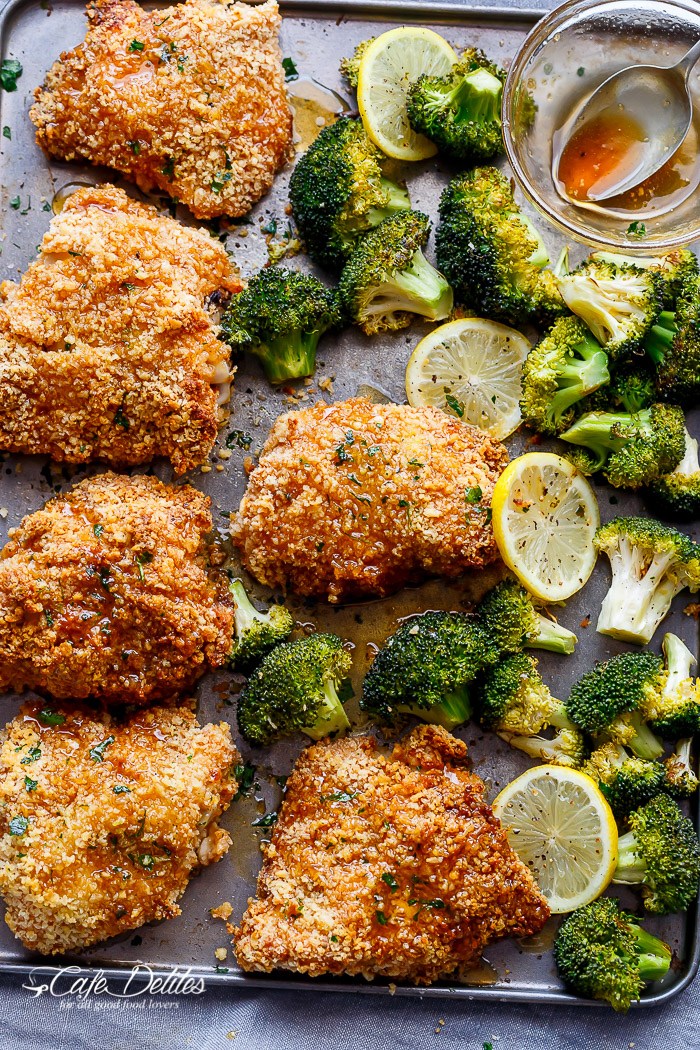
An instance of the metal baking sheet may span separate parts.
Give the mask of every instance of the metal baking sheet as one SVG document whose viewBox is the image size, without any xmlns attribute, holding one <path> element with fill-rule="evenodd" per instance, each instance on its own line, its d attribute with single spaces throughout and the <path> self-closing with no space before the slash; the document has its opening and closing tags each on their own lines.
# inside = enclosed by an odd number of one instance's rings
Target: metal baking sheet
<svg viewBox="0 0 700 1050">
<path fill-rule="evenodd" d="M 583 1001 L 564 992 L 557 979 L 550 951 L 556 920 L 531 942 L 503 941 L 485 951 L 486 964 L 478 970 L 422 989 L 380 981 L 245 975 L 236 969 L 223 923 L 210 919 L 209 910 L 228 900 L 233 906 L 233 919 L 238 920 L 252 891 L 260 861 L 259 844 L 265 832 L 251 826 L 254 819 L 278 806 L 282 792 L 275 778 L 286 776 L 305 741 L 297 738 L 257 752 L 238 738 L 235 725 L 235 695 L 241 680 L 223 671 L 208 676 L 198 688 L 200 718 L 230 721 L 244 757 L 257 767 L 254 793 L 233 804 L 223 820 L 234 840 L 229 855 L 194 878 L 182 901 L 183 914 L 175 920 L 147 926 L 67 960 L 46 960 L 25 951 L 2 922 L 0 926 L 0 970 L 25 973 L 37 965 L 69 962 L 117 975 L 141 962 L 157 973 L 187 967 L 211 983 L 436 997 L 573 1004 Z M 0 92 L 0 125 L 11 130 L 1 138 L 0 275 L 16 279 L 29 263 L 49 222 L 53 196 L 68 184 L 111 179 L 138 197 L 138 191 L 111 173 L 80 165 L 49 162 L 36 145 L 28 113 L 33 91 L 59 53 L 83 40 L 85 24 L 83 0 L 10 0 L 0 15 L 0 56 L 20 59 L 24 70 L 15 93 Z M 244 460 L 258 449 L 278 414 L 319 400 L 339 400 L 366 390 L 402 402 L 404 363 L 427 327 L 418 324 L 389 338 L 367 339 L 354 329 L 322 343 L 315 381 L 295 387 L 299 402 L 267 386 L 255 362 L 240 361 L 228 422 L 207 465 L 191 473 L 188 480 L 211 497 L 216 525 L 223 531 L 245 488 Z M 283 2 L 282 50 L 294 59 L 301 78 L 313 78 L 352 102 L 338 72 L 339 57 L 350 54 L 357 42 L 399 24 L 417 22 L 438 27 L 457 49 L 476 43 L 506 66 L 541 12 L 482 7 L 471 10 L 459 3 L 343 2 Z M 337 609 L 311 603 L 291 603 L 298 618 L 353 640 L 356 693 L 375 644 L 391 632 L 398 617 L 423 608 L 462 608 L 491 585 L 493 575 L 474 574 L 454 583 L 432 581 L 385 600 Z M 571 683 L 595 661 L 626 648 L 595 633 L 593 624 L 609 577 L 603 561 L 586 587 L 559 612 L 561 622 L 579 633 L 580 643 L 575 656 L 559 658 L 542 653 L 541 668 L 555 694 L 565 698 Z M 0 457 L 0 544 L 5 542 L 8 530 L 53 495 L 100 468 L 78 469 L 52 466 L 44 457 Z M 275 219 L 280 237 L 286 226 L 287 171 L 279 177 L 272 192 L 225 239 L 245 275 L 257 270 L 268 258 L 263 228 Z M 687 915 L 649 921 L 649 927 L 670 941 L 678 959 L 667 979 L 646 994 L 641 1005 L 660 1004 L 676 994 L 692 980 L 700 961 L 697 915 L 694 908 Z M 474 768 L 486 781 L 490 797 L 530 763 L 491 734 L 469 725 L 460 733 L 468 743 Z M 451 172 L 441 163 L 431 161 L 406 169 L 413 203 L 435 219 L 439 192 Z M 597 490 L 603 519 L 644 510 L 637 498 L 602 487 Z M 684 595 L 680 595 L 666 624 L 696 649 L 697 623 L 683 613 Z M 0 719 L 8 720 L 17 711 L 18 697 L 0 698 Z M 554 256 L 562 245 L 557 233 L 545 227 L 543 233 Z M 168 464 L 155 463 L 155 473 L 165 481 L 172 476 Z M 364 723 L 354 700 L 349 707 L 358 732 Z M 228 960 L 217 965 L 214 949 L 229 946 Z M 289 265 L 307 268 L 309 262 L 302 255 L 288 260 Z M 524 438 L 510 442 L 513 455 L 522 450 Z M 636 897 L 622 895 L 627 906 L 635 907 Z M 228 445 L 231 457 L 217 456 Z"/>
</svg>

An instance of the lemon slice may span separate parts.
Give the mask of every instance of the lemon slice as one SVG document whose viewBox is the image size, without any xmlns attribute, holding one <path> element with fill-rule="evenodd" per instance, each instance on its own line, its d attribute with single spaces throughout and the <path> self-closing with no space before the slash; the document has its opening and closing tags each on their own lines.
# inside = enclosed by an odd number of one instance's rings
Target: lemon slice
<svg viewBox="0 0 700 1050">
<path fill-rule="evenodd" d="M 493 811 L 506 829 L 510 844 L 521 860 L 528 866 L 554 914 L 570 912 L 598 898 L 611 881 L 617 862 L 618 833 L 611 809 L 593 780 L 579 771 L 552 765 L 541 765 L 528 770 L 504 788 L 493 803 Z"/>
<path fill-rule="evenodd" d="M 590 484 L 568 461 L 553 453 L 529 452 L 511 461 L 497 481 L 492 498 L 492 519 L 495 538 L 502 558 L 530 592 L 544 602 L 564 600 L 576 593 L 587 581 L 594 567 L 597 555 L 593 543 L 594 535 L 600 521 L 597 501 Z"/>
<path fill-rule="evenodd" d="M 359 66 L 357 92 L 358 108 L 369 137 L 387 156 L 401 160 L 418 161 L 435 155 L 438 148 L 428 139 L 412 130 L 406 111 L 406 98 L 409 85 L 422 74 L 441 76 L 447 73 L 457 60 L 457 55 L 449 44 L 439 35 L 431 30 L 416 26 L 404 26 L 381 34 L 365 50 Z"/>
<path fill-rule="evenodd" d="M 517 331 L 495 322 L 476 318 L 469 318 L 449 322 L 434 330 L 419 343 L 410 357 L 406 371 L 406 392 L 409 403 L 415 407 L 434 406 L 484 429 L 495 438 L 504 439 L 516 429 L 521 421 L 520 403 L 522 367 L 530 349 L 529 341 Z"/>
</svg>

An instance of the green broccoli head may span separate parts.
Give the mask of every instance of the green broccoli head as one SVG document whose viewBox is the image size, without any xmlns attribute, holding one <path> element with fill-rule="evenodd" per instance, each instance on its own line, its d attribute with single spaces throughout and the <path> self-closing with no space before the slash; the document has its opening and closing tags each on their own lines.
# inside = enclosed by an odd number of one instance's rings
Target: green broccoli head
<svg viewBox="0 0 700 1050">
<path fill-rule="evenodd" d="M 446 280 L 426 259 L 422 250 L 428 239 L 430 226 L 428 217 L 416 211 L 406 211 L 386 219 L 359 242 L 342 271 L 339 286 L 339 293 L 346 316 L 370 335 L 383 330 L 396 330 L 407 326 L 415 313 L 432 321 L 446 319 L 453 309 L 453 293 Z"/>
<path fill-rule="evenodd" d="M 621 362 L 616 366 L 609 383 L 588 395 L 579 407 L 586 411 L 601 411 L 608 412 L 621 411 L 633 414 L 648 408 L 658 400 L 653 369 L 644 356 L 634 355 L 630 360 Z"/>
<path fill-rule="evenodd" d="M 363 41 L 357 45 L 351 58 L 344 57 L 340 63 L 340 70 L 341 74 L 352 88 L 357 89 L 358 83 L 358 79 L 359 67 L 365 52 L 369 46 L 376 38 L 375 36 Z"/>
<path fill-rule="evenodd" d="M 479 673 L 497 659 L 498 654 L 485 631 L 468 614 L 437 611 L 422 614 L 406 620 L 378 652 L 365 678 L 361 707 L 385 722 L 392 723 L 401 715 L 412 714 L 425 721 L 439 724 L 450 730 L 468 720 L 471 715 L 470 685 Z"/>
<path fill-rule="evenodd" d="M 647 696 L 644 708 L 645 715 L 654 730 L 670 740 L 700 732 L 700 683 L 691 674 L 691 667 L 696 661 L 694 655 L 681 639 L 674 634 L 666 633 L 662 645 L 667 666 L 660 678 L 657 688 Z"/>
<path fill-rule="evenodd" d="M 592 253 L 591 258 L 597 262 L 607 262 L 618 266 L 625 265 L 652 271 L 658 274 L 661 280 L 663 309 L 673 309 L 676 301 L 689 281 L 698 275 L 699 270 L 697 256 L 689 249 L 676 249 L 663 255 L 642 257 L 638 256 L 629 257 L 615 253 L 602 251 Z"/>
<path fill-rule="evenodd" d="M 235 579 L 229 586 L 235 601 L 235 612 L 234 616 L 235 636 L 230 657 L 231 667 L 238 669 L 245 669 L 257 663 L 276 646 L 287 639 L 294 627 L 294 621 L 288 610 L 282 605 L 273 605 L 264 613 L 257 610 L 252 604 L 240 579 Z"/>
<path fill-rule="evenodd" d="M 644 338 L 657 320 L 661 307 L 662 288 L 660 275 L 652 270 L 645 270 L 629 265 L 589 259 L 571 273 L 558 278 L 558 287 L 565 303 L 589 328 L 612 362 L 626 358 L 641 346 Z"/>
<path fill-rule="evenodd" d="M 238 722 L 241 734 L 253 744 L 265 745 L 294 732 L 301 731 L 315 740 L 344 731 L 350 725 L 337 692 L 337 686 L 349 674 L 351 659 L 340 638 L 331 634 L 314 634 L 307 637 L 278 645 L 268 653 L 251 675 L 238 701 Z"/>
<path fill-rule="evenodd" d="M 499 737 L 513 747 L 542 762 L 575 768 L 580 768 L 586 760 L 587 751 L 584 734 L 577 727 L 559 729 L 553 737 L 547 737 L 540 735 L 522 735 L 503 732 L 498 733 Z"/>
<path fill-rule="evenodd" d="M 659 397 L 666 401 L 671 401 L 683 404 L 695 403 L 700 392 L 700 277 L 696 275 L 685 284 L 673 310 L 662 312 L 644 339 L 644 347 L 656 370 L 656 385 Z"/>
<path fill-rule="evenodd" d="M 608 482 L 616 487 L 637 489 L 656 481 L 675 467 L 682 458 L 685 445 L 685 426 L 684 415 L 680 407 L 654 403 L 650 408 L 635 413 L 589 412 L 583 415 L 571 426 L 560 435 L 561 439 L 584 449 L 589 467 L 584 473 L 593 473 L 602 470 Z"/>
<path fill-rule="evenodd" d="M 505 733 L 531 736 L 550 726 L 569 729 L 573 728 L 562 703 L 553 697 L 537 669 L 537 661 L 527 654 L 515 653 L 503 658 L 483 676 L 479 690 L 480 712 L 480 724 L 485 728 Z"/>
<path fill-rule="evenodd" d="M 661 758 L 664 749 L 662 741 L 657 737 L 647 723 L 643 707 L 642 710 L 626 711 L 616 717 L 600 735 L 599 739 L 614 741 L 631 749 L 638 758 L 648 760 Z M 653 691 L 653 686 L 645 690 L 645 697 L 641 703 L 646 705 L 646 696 Z"/>
<path fill-rule="evenodd" d="M 618 862 L 613 881 L 620 884 L 642 885 L 645 909 L 654 914 L 666 914 L 686 910 L 696 898 L 700 884 L 700 844 L 691 820 L 684 816 L 677 803 L 666 794 L 661 793 L 629 816 L 630 831 L 618 839 Z"/>
<path fill-rule="evenodd" d="M 444 156 L 471 165 L 488 162 L 503 152 L 501 113 L 501 101 L 506 72 L 489 60 L 481 50 L 469 48 L 444 76 L 421 75 L 409 87 L 407 99 L 407 112 L 410 123 L 414 130 L 428 137 Z"/>
<path fill-rule="evenodd" d="M 622 744 L 615 741 L 609 741 L 595 750 L 583 767 L 583 771 L 596 781 L 617 817 L 624 818 L 630 813 L 666 789 L 666 768 L 663 762 L 639 758 L 628 754 Z"/>
<path fill-rule="evenodd" d="M 533 648 L 568 654 L 573 653 L 577 640 L 576 635 L 554 621 L 547 618 L 535 609 L 531 596 L 514 578 L 506 578 L 490 590 L 482 600 L 477 610 L 479 621 L 495 646 L 503 653 L 515 653 L 525 648 Z"/>
<path fill-rule="evenodd" d="M 574 724 L 587 732 L 595 734 L 608 729 L 617 718 L 625 712 L 643 709 L 648 693 L 654 690 L 664 669 L 661 657 L 648 652 L 630 652 L 620 654 L 598 665 L 583 675 L 572 687 L 566 706 L 568 716 Z"/>
<path fill-rule="evenodd" d="M 385 158 L 368 137 L 360 120 L 341 118 L 324 129 L 297 163 L 290 180 L 289 198 L 293 216 L 311 258 L 322 266 L 335 270 L 341 268 L 364 233 L 376 226 L 388 216 L 410 208 L 410 200 L 406 191 L 383 176 L 381 165 Z"/>
<path fill-rule="evenodd" d="M 514 199 L 510 181 L 495 167 L 481 167 L 460 175 L 451 181 L 441 196 L 439 225 L 436 238 L 437 265 L 454 289 L 457 300 L 478 314 L 516 325 L 532 321 L 544 322 L 566 312 L 553 273 L 544 269 L 549 260 L 542 239 L 530 221 L 522 215 Z"/>
<path fill-rule="evenodd" d="M 700 547 L 686 535 L 653 519 L 638 517 L 618 517 L 597 529 L 594 541 L 596 548 L 609 556 L 612 573 L 611 584 L 602 604 L 597 625 L 598 632 L 621 640 L 642 644 L 649 642 L 659 624 L 668 612 L 674 596 L 686 587 L 694 592 L 700 589 Z"/>
<path fill-rule="evenodd" d="M 663 790 L 674 798 L 681 799 L 688 799 L 697 791 L 699 784 L 698 776 L 695 772 L 691 753 L 693 738 L 688 737 L 678 741 L 673 753 L 666 760 L 664 764 L 666 777 Z"/>
<path fill-rule="evenodd" d="M 700 465 L 698 453 L 698 441 L 685 429 L 685 453 L 673 471 L 652 483 L 647 494 L 648 501 L 653 509 L 663 516 L 673 520 L 688 521 L 700 519 Z"/>
<path fill-rule="evenodd" d="M 521 410 L 525 423 L 540 433 L 557 435 L 572 422 L 575 406 L 586 396 L 609 382 L 610 376 L 607 365 L 607 356 L 585 325 L 577 318 L 572 316 L 558 318 L 553 326 L 529 353 L 523 368 Z"/>
<path fill-rule="evenodd" d="M 560 977 L 570 989 L 578 995 L 607 1002 L 617 1011 L 626 1012 L 633 1001 L 638 1001 L 646 982 L 660 980 L 669 971 L 672 955 L 670 947 L 643 929 L 633 916 L 621 911 L 619 901 L 614 898 L 602 898 L 576 910 L 564 920 L 557 933 L 554 948 L 554 956 Z"/>
<path fill-rule="evenodd" d="M 312 276 L 278 267 L 268 267 L 252 278 L 247 287 L 232 299 L 222 318 L 223 336 L 233 349 L 247 351 L 260 359 L 268 379 L 274 384 L 310 375 L 314 372 L 318 341 L 327 330 L 340 324 L 340 311 L 336 295 Z"/>
</svg>

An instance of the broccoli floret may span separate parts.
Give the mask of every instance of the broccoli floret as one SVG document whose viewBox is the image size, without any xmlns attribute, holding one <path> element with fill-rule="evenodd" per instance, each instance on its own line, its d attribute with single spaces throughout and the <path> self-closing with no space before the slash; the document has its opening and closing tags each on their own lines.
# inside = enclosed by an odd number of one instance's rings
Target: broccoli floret
<svg viewBox="0 0 700 1050">
<path fill-rule="evenodd" d="M 662 674 L 657 688 L 646 697 L 644 708 L 645 716 L 654 730 L 670 740 L 700 732 L 700 682 L 691 676 L 691 667 L 697 660 L 684 642 L 674 634 L 666 633 L 662 645 L 666 661 L 666 669 Z"/>
<path fill-rule="evenodd" d="M 448 317 L 453 307 L 453 293 L 446 280 L 426 259 L 422 250 L 428 239 L 430 226 L 428 217 L 416 211 L 407 211 L 386 219 L 360 241 L 347 262 L 340 277 L 339 292 L 346 316 L 369 335 L 385 330 L 398 330 L 410 324 L 414 313 L 435 322 Z"/>
<path fill-rule="evenodd" d="M 534 758 L 544 762 L 568 767 L 579 768 L 583 763 L 587 754 L 584 735 L 576 727 L 559 730 L 551 739 L 540 735 L 526 736 L 502 732 L 498 733 L 499 737 L 515 748 Z"/>
<path fill-rule="evenodd" d="M 385 722 L 393 723 L 399 715 L 411 714 L 425 721 L 441 725 L 450 730 L 468 720 L 472 709 L 469 686 L 480 672 L 495 661 L 498 655 L 485 631 L 467 614 L 436 611 L 413 617 L 405 621 L 378 652 L 365 678 L 361 707 Z"/>
<path fill-rule="evenodd" d="M 662 658 L 649 652 L 629 652 L 617 655 L 598 665 L 583 675 L 573 686 L 566 704 L 566 711 L 572 722 L 587 733 L 596 734 L 608 730 L 622 714 L 638 711 L 644 712 L 647 698 L 657 686 L 663 670 Z M 618 734 L 626 737 L 625 743 L 640 757 L 654 757 L 647 752 L 651 746 L 658 756 L 663 749 L 652 744 L 648 737 L 649 732 L 640 722 L 636 732 L 623 729 L 623 723 L 617 723 Z"/>
<path fill-rule="evenodd" d="M 421 75 L 410 85 L 407 98 L 407 112 L 409 121 L 414 130 L 429 138 L 443 155 L 469 165 L 488 162 L 504 151 L 501 118 L 501 100 L 506 71 L 489 61 L 481 49 L 469 48 L 444 76 Z"/>
<path fill-rule="evenodd" d="M 664 516 L 672 519 L 686 521 L 696 520 L 700 518 L 700 463 L 698 453 L 698 441 L 685 429 L 685 449 L 683 457 L 672 472 L 662 477 L 651 485 L 647 494 L 650 505 L 658 512 Z"/>
<path fill-rule="evenodd" d="M 544 337 L 528 354 L 523 368 L 521 410 L 525 423 L 540 433 L 554 435 L 565 429 L 573 419 L 575 405 L 587 395 L 609 382 L 610 376 L 607 365 L 607 356 L 585 325 L 576 317 L 563 317 L 558 319 Z"/>
<path fill-rule="evenodd" d="M 684 534 L 652 519 L 637 517 L 618 517 L 598 528 L 594 541 L 597 549 L 607 554 L 611 564 L 612 582 L 602 604 L 597 625 L 597 632 L 626 641 L 646 645 L 669 610 L 673 597 L 686 587 L 695 593 L 700 587 L 700 547 Z"/>
<path fill-rule="evenodd" d="M 507 578 L 490 590 L 482 600 L 477 611 L 480 622 L 487 634 L 502 653 L 516 653 L 527 647 L 565 654 L 573 653 L 577 640 L 576 635 L 554 621 L 547 618 L 535 609 L 530 595 L 514 578 Z"/>
<path fill-rule="evenodd" d="M 563 729 L 574 729 L 563 703 L 554 698 L 537 670 L 537 661 L 527 654 L 514 653 L 502 659 L 486 673 L 481 683 L 479 692 L 480 710 L 479 722 L 484 728 L 507 733 L 522 735 L 533 735 L 550 726 Z"/>
<path fill-rule="evenodd" d="M 658 759 L 663 753 L 663 744 L 647 723 L 643 710 L 625 711 L 616 717 L 599 736 L 599 740 L 609 740 L 629 747 L 637 757 L 647 760 Z"/>
<path fill-rule="evenodd" d="M 618 839 L 618 863 L 613 879 L 616 883 L 643 886 L 645 908 L 653 914 L 666 914 L 686 910 L 697 896 L 700 880 L 700 844 L 691 820 L 684 816 L 677 803 L 665 794 L 660 794 L 629 816 L 630 831 Z"/>
<path fill-rule="evenodd" d="M 606 261 L 587 260 L 572 273 L 558 278 L 558 286 L 562 297 L 569 309 L 585 323 L 605 350 L 611 362 L 623 359 L 641 346 L 644 338 L 656 321 L 661 308 L 661 279 L 656 272 L 627 265 L 619 265 Z"/>
<path fill-rule="evenodd" d="M 592 253 L 591 258 L 596 261 L 607 262 L 617 265 L 625 265 L 656 272 L 662 280 L 662 297 L 664 309 L 672 309 L 676 300 L 689 280 L 698 275 L 698 261 L 691 249 L 677 249 L 661 256 L 631 257 L 603 251 Z"/>
<path fill-rule="evenodd" d="M 223 336 L 233 349 L 246 351 L 258 357 L 270 382 L 277 383 L 310 375 L 314 372 L 317 347 L 321 337 L 327 330 L 340 324 L 340 312 L 336 295 L 312 276 L 278 267 L 268 267 L 253 277 L 246 288 L 232 299 L 222 318 Z"/>
<path fill-rule="evenodd" d="M 229 586 L 235 601 L 234 625 L 236 634 L 230 657 L 232 667 L 244 669 L 258 662 L 273 648 L 287 639 L 294 627 L 294 621 L 288 610 L 282 605 L 274 604 L 264 613 L 257 610 L 250 601 L 241 580 L 236 578 Z"/>
<path fill-rule="evenodd" d="M 660 398 L 682 404 L 695 403 L 700 393 L 700 278 L 695 277 L 688 285 L 676 302 L 675 310 L 662 312 L 644 339 L 644 347 L 656 370 L 656 386 Z"/>
<path fill-rule="evenodd" d="M 357 45 L 351 58 L 343 58 L 340 63 L 340 70 L 341 74 L 352 88 L 357 89 L 359 68 L 363 56 L 368 47 L 377 37 L 371 37 Z"/>
<path fill-rule="evenodd" d="M 554 274 L 544 268 L 548 262 L 548 254 L 540 236 L 530 221 L 518 210 L 509 180 L 495 167 L 482 167 L 458 176 L 446 188 L 440 199 L 440 223 L 436 237 L 437 264 L 454 289 L 457 300 L 478 314 L 516 325 L 531 321 L 550 321 L 565 312 Z"/>
<path fill-rule="evenodd" d="M 368 137 L 360 121 L 348 118 L 341 118 L 322 131 L 297 164 L 290 181 L 289 198 L 293 216 L 311 258 L 322 266 L 335 270 L 340 269 L 363 234 L 390 215 L 410 208 L 408 192 L 383 176 L 381 165 L 385 158 Z"/>
<path fill-rule="evenodd" d="M 645 357 L 635 355 L 628 361 L 624 361 L 617 365 L 609 383 L 589 395 L 578 407 L 586 411 L 622 411 L 633 414 L 648 408 L 658 399 L 653 369 Z"/>
<path fill-rule="evenodd" d="M 578 909 L 564 920 L 557 933 L 554 948 L 554 956 L 560 977 L 570 989 L 579 995 L 608 1002 L 616 1011 L 626 1012 L 633 1001 L 638 1001 L 646 982 L 660 980 L 668 973 L 672 956 L 669 946 L 643 929 L 633 916 L 622 911 L 617 898 L 602 898 Z"/>
<path fill-rule="evenodd" d="M 585 451 L 584 457 L 579 453 L 576 464 L 583 464 L 585 473 L 594 473 L 601 470 L 609 483 L 616 487 L 636 489 L 656 481 L 675 467 L 682 457 L 685 444 L 685 425 L 683 411 L 676 406 L 655 404 L 636 413 L 588 412 L 560 435 L 561 439 L 571 444 L 582 446 Z"/>
<path fill-rule="evenodd" d="M 688 799 L 697 791 L 699 784 L 698 777 L 694 771 L 691 753 L 693 738 L 689 737 L 679 740 L 674 751 L 664 763 L 666 775 L 664 790 L 674 798 L 683 799 Z"/>
<path fill-rule="evenodd" d="M 583 771 L 596 781 L 616 816 L 623 818 L 666 789 L 666 767 L 662 762 L 630 756 L 620 743 L 610 741 L 594 751 L 583 767 Z"/>
<path fill-rule="evenodd" d="M 339 637 L 331 634 L 314 634 L 301 639 L 280 644 L 267 654 L 251 675 L 238 701 L 238 725 L 243 736 L 253 744 L 265 745 L 298 730 L 316 740 L 343 731 L 349 727 L 349 722 L 337 693 L 338 684 L 349 674 L 352 659 Z"/>
</svg>

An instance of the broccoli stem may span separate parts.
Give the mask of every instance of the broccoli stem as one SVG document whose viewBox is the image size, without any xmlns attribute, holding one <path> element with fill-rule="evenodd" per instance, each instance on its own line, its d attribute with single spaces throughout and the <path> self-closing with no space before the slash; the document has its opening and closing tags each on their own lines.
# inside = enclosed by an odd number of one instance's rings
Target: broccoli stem
<svg viewBox="0 0 700 1050">
<path fill-rule="evenodd" d="M 536 243 L 536 247 L 530 255 L 527 262 L 539 269 L 545 268 L 549 261 L 549 254 L 540 233 L 529 218 L 521 213 L 516 219 L 526 228 L 529 235 Z"/>
<path fill-rule="evenodd" d="M 314 740 L 319 740 L 327 736 L 339 733 L 349 728 L 350 724 L 342 704 L 338 696 L 333 679 L 327 679 L 324 684 L 324 700 L 317 710 L 315 721 L 311 726 L 303 726 L 302 731 Z"/>
<path fill-rule="evenodd" d="M 643 412 L 634 417 L 626 413 L 588 412 L 570 428 L 560 435 L 561 439 L 573 444 L 585 447 L 591 454 L 595 461 L 591 468 L 593 472 L 600 470 L 606 463 L 610 453 L 621 451 L 629 441 L 629 435 L 617 437 L 612 434 L 614 426 L 626 427 L 634 420 L 640 422 L 640 431 L 647 421 Z"/>
<path fill-rule="evenodd" d="M 590 336 L 577 344 L 575 353 L 568 357 L 566 363 L 559 371 L 557 378 L 558 389 L 553 398 L 549 410 L 552 418 L 558 420 L 573 405 L 581 400 L 583 396 L 596 390 L 610 381 L 607 356 L 594 339 Z"/>
<path fill-rule="evenodd" d="M 643 644 L 648 643 L 658 624 L 668 611 L 673 598 L 683 586 L 665 578 L 667 570 L 673 563 L 675 555 L 671 552 L 653 554 L 650 564 L 645 564 L 643 555 L 634 544 L 623 540 L 618 551 L 611 553 L 612 583 L 602 603 L 596 631 L 618 639 Z"/>
<path fill-rule="evenodd" d="M 654 363 L 658 365 L 662 363 L 666 355 L 671 348 L 678 330 L 675 320 L 675 312 L 669 311 L 662 311 L 659 315 L 656 324 L 651 327 L 644 340 L 644 347 L 648 355 Z"/>
<path fill-rule="evenodd" d="M 445 107 L 455 111 L 457 122 L 470 121 L 485 123 L 500 119 L 502 87 L 501 81 L 486 70 L 480 69 L 464 76 L 454 89 L 445 97 Z"/>
<path fill-rule="evenodd" d="M 250 351 L 260 358 L 267 378 L 273 384 L 310 375 L 314 373 L 317 346 L 322 333 L 318 331 L 305 332 L 295 331 L 271 339 L 266 343 L 251 347 Z"/>
<path fill-rule="evenodd" d="M 396 708 L 400 713 L 413 715 L 426 722 L 441 726 L 447 730 L 451 731 L 468 721 L 472 714 L 472 704 L 468 688 L 464 686 L 444 695 L 442 702 L 428 707 L 417 705 L 400 705 Z"/>
<path fill-rule="evenodd" d="M 627 745 L 637 757 L 650 760 L 659 758 L 663 753 L 663 745 L 642 718 L 640 712 L 633 712 L 629 718 L 636 731 L 634 736 L 627 741 Z"/>
<path fill-rule="evenodd" d="M 410 264 L 406 269 L 392 273 L 385 283 L 379 286 L 374 290 L 371 301 L 364 312 L 369 316 L 400 311 L 406 311 L 418 314 L 432 320 L 442 319 L 452 311 L 452 290 L 439 272 L 433 268 L 424 255 L 421 249 L 417 249 Z"/>
<path fill-rule="evenodd" d="M 665 976 L 668 972 L 672 956 L 670 948 L 662 941 L 635 923 L 635 933 L 639 952 L 638 961 L 639 975 L 642 980 L 649 981 L 659 980 Z"/>
<path fill-rule="evenodd" d="M 663 638 L 662 647 L 666 662 L 668 674 L 662 693 L 663 697 L 671 696 L 678 690 L 682 683 L 691 676 L 691 667 L 696 661 L 694 655 L 679 637 L 671 633 L 667 633 Z"/>
<path fill-rule="evenodd" d="M 229 588 L 234 598 L 235 604 L 234 623 L 236 636 L 240 637 L 247 632 L 256 620 L 262 619 L 262 615 L 253 607 L 241 579 L 236 579 L 230 583 Z"/>
<path fill-rule="evenodd" d="M 380 180 L 381 189 L 386 198 L 386 202 L 380 207 L 373 206 L 369 208 L 367 215 L 369 224 L 372 228 L 378 225 L 386 218 L 396 213 L 410 209 L 410 199 L 407 189 L 382 176 Z"/>
<path fill-rule="evenodd" d="M 538 624 L 538 631 L 535 637 L 530 637 L 527 642 L 527 647 L 549 651 L 561 654 L 569 654 L 573 653 L 578 640 L 576 635 L 556 622 L 536 613 Z"/>
<path fill-rule="evenodd" d="M 647 869 L 644 861 L 637 851 L 637 842 L 634 832 L 628 832 L 618 838 L 618 860 L 613 882 L 621 884 L 639 884 L 645 881 Z"/>
</svg>

